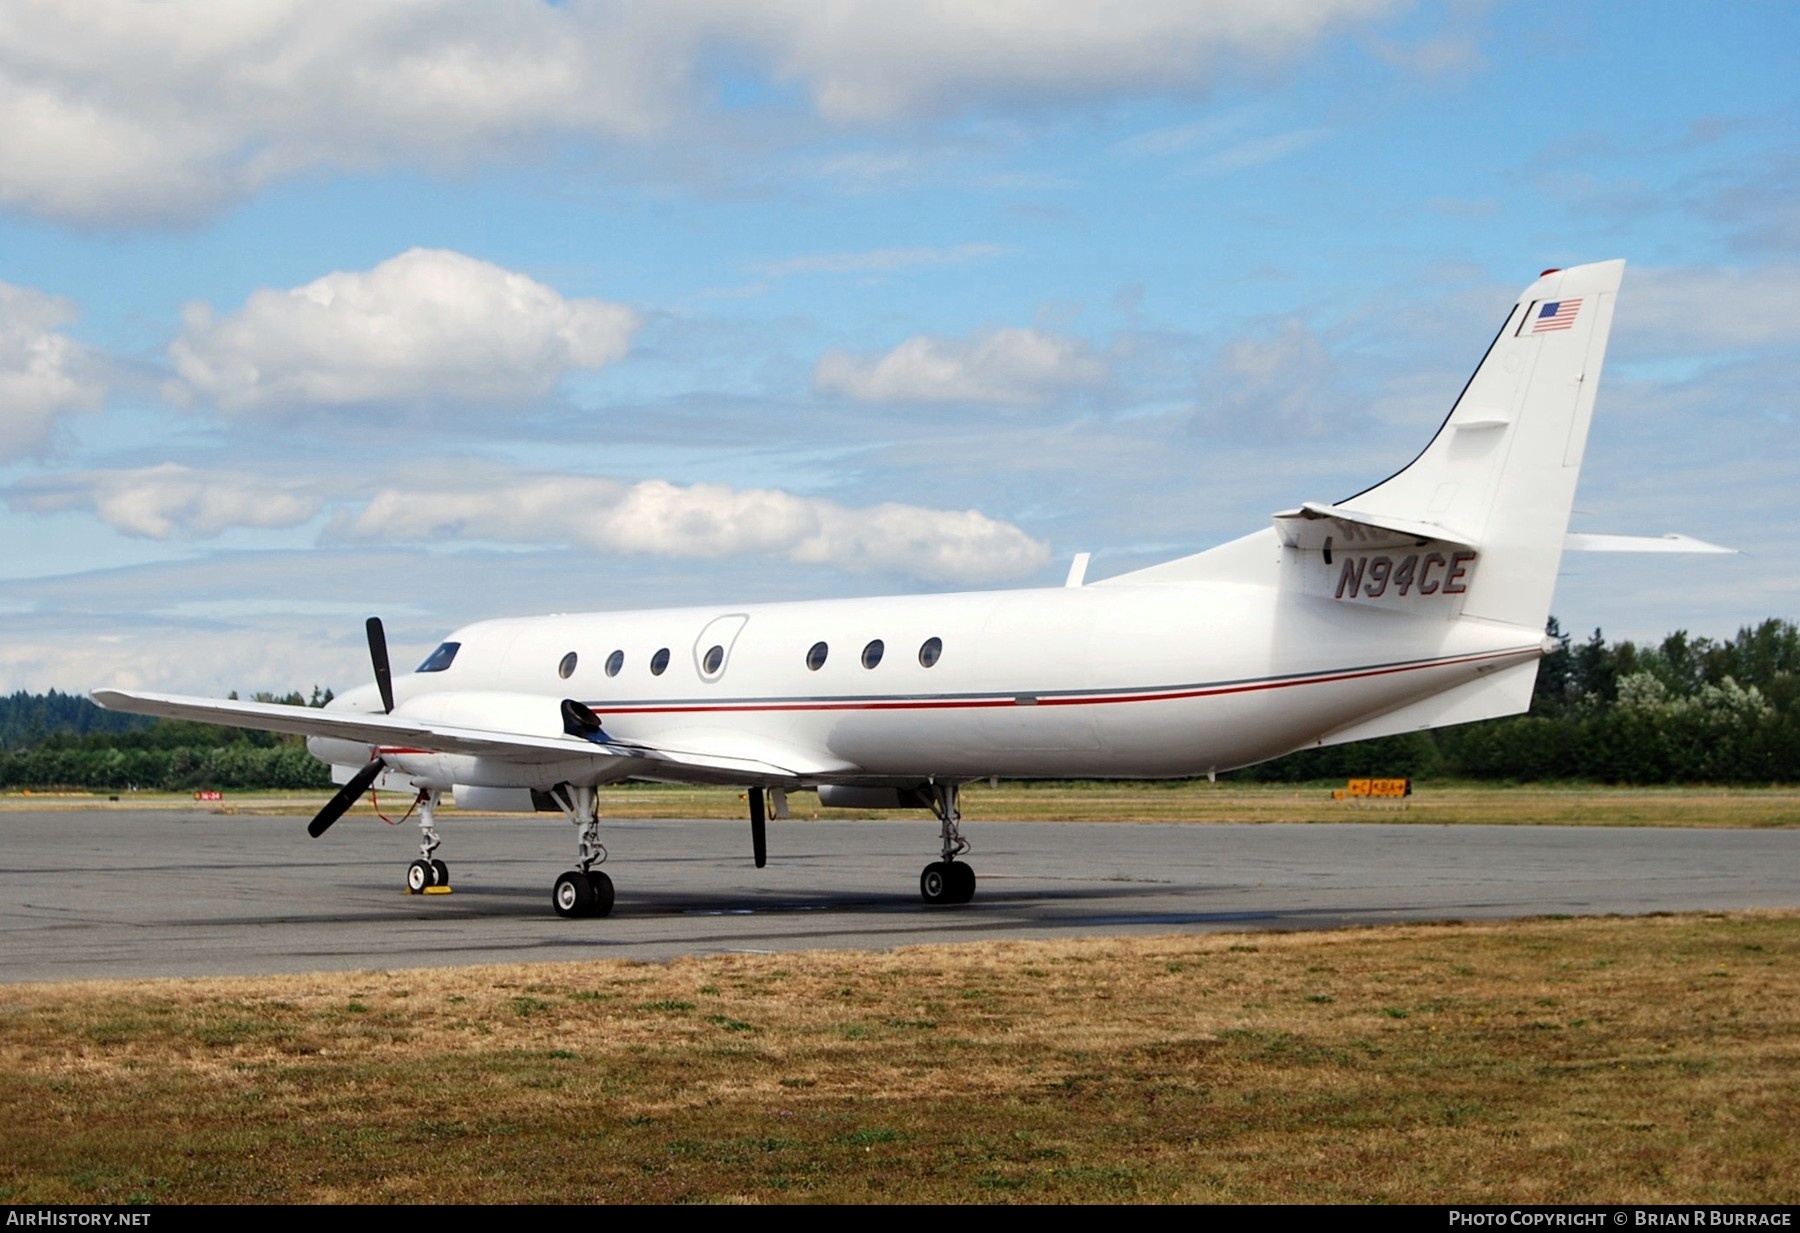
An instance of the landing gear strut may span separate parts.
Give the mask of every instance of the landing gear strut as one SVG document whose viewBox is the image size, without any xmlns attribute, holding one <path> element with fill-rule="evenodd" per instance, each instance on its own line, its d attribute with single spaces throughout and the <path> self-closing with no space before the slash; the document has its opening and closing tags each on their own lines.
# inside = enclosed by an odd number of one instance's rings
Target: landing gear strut
<svg viewBox="0 0 1800 1233">
<path fill-rule="evenodd" d="M 441 790 L 433 788 L 421 788 L 415 805 L 419 812 L 420 846 L 421 857 L 409 866 L 406 877 L 408 893 L 421 894 L 434 887 L 450 888 L 449 867 L 442 861 L 434 858 L 434 853 L 441 845 L 441 840 L 435 829 L 435 809 L 442 796 Z"/>
<path fill-rule="evenodd" d="M 596 788 L 561 784 L 551 791 L 550 795 L 568 819 L 580 829 L 577 868 L 563 873 L 554 884 L 552 898 L 553 908 L 560 917 L 568 918 L 609 915 L 616 895 L 609 875 L 591 867 L 606 860 L 606 852 L 599 839 Z"/>
<path fill-rule="evenodd" d="M 960 834 L 959 785 L 933 783 L 926 788 L 931 806 L 941 825 L 941 859 L 926 866 L 920 877 L 921 896 L 927 904 L 964 904 L 972 901 L 976 888 L 976 878 L 972 866 L 955 858 L 969 851 L 969 844 Z"/>
</svg>

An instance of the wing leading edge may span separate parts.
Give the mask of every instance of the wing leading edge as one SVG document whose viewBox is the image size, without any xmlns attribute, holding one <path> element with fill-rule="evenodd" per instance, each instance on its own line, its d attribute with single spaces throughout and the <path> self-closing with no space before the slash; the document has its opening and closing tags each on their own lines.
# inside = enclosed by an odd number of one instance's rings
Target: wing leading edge
<svg viewBox="0 0 1800 1233">
<path fill-rule="evenodd" d="M 801 764 L 804 760 L 784 750 L 771 754 L 782 761 L 670 748 L 569 734 L 507 731 L 395 714 L 353 713 L 283 705 L 120 690 L 98 690 L 91 697 L 104 708 L 159 717 L 356 742 L 379 748 L 401 747 L 526 763 L 549 759 L 589 758 L 613 764 L 608 778 L 636 778 L 730 784 L 794 784 L 854 768 Z"/>
</svg>

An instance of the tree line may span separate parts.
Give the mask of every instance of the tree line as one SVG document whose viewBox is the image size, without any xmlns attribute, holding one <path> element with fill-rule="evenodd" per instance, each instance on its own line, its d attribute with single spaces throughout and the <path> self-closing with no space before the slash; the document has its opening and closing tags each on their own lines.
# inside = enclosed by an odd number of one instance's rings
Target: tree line
<svg viewBox="0 0 1800 1233">
<path fill-rule="evenodd" d="M 1622 784 L 1712 783 L 1731 784 L 1800 782 L 1800 627 L 1776 618 L 1721 641 L 1675 632 L 1654 647 L 1607 641 L 1598 629 L 1584 642 L 1572 642 L 1552 619 L 1548 630 L 1557 647 L 1542 661 L 1529 714 L 1292 754 L 1230 775 L 1242 781 L 1310 781 L 1367 776 L 1515 781 L 1585 781 Z M 53 692 L 0 697 L 0 790 L 69 788 L 94 790 L 325 789 L 331 788 L 328 768 L 310 757 L 299 737 L 110 713 L 82 697 Z M 333 695 L 315 686 L 310 696 L 257 694 L 258 701 L 322 707 Z"/>
<path fill-rule="evenodd" d="M 1573 642 L 1552 619 L 1547 630 L 1557 646 L 1541 663 L 1529 712 L 1525 715 L 1300 752 L 1233 774 L 1242 780 L 1289 781 L 1375 776 L 1442 777 L 1497 781 L 1584 781 L 1621 784 L 1718 783 L 1725 785 L 1800 782 L 1800 629 L 1790 620 L 1771 619 L 1721 642 L 1676 631 L 1655 647 L 1607 641 L 1598 629 L 1584 642 Z"/>
<path fill-rule="evenodd" d="M 210 789 L 332 789 L 329 768 L 308 754 L 302 737 L 109 712 L 83 697 L 52 692 L 35 696 L 21 691 L 0 699 L 0 790 L 184 791 Z M 255 693 L 252 700 L 298 706 L 324 706 L 334 695 L 315 686 L 311 695 Z"/>
</svg>

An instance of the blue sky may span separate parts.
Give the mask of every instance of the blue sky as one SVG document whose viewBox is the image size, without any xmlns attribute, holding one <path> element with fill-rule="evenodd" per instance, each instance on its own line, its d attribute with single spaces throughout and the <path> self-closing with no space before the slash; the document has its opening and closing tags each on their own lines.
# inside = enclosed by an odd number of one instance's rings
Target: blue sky
<svg viewBox="0 0 1800 1233">
<path fill-rule="evenodd" d="M 1629 263 L 1575 517 L 1577 530 L 1649 534 L 1676 530 L 1745 549 L 1743 557 L 1568 558 L 1555 608 L 1567 629 L 1653 639 L 1677 627 L 1714 636 L 1796 610 L 1800 550 L 1765 527 L 1794 491 L 1800 170 L 1793 5 L 1410 5 L 1379 0 L 1100 4 L 722 3 L 128 4 L 21 4 L 0 13 L 0 691 L 135 685 L 215 692 L 360 683 L 362 615 L 386 616 L 397 659 L 414 659 L 457 623 L 499 614 L 1055 583 L 1081 550 L 1097 577 L 1234 538 L 1300 501 L 1344 498 L 1412 456 L 1434 429 L 1517 292 L 1542 268 L 1623 256 Z"/>
</svg>

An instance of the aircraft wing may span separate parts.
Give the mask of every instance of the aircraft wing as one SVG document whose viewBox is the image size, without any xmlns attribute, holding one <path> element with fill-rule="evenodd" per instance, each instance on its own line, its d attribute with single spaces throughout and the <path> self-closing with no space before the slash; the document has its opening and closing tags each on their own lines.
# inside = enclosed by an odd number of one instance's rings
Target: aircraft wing
<svg viewBox="0 0 1800 1233">
<path fill-rule="evenodd" d="M 564 733 L 510 731 L 397 714 L 378 714 L 120 690 L 96 690 L 91 697 L 105 709 L 227 726 L 337 739 L 382 747 L 399 747 L 520 762 L 576 758 L 614 761 L 617 777 L 732 785 L 793 784 L 855 768 L 820 764 L 797 751 L 771 747 L 761 756 L 678 749 Z"/>
</svg>

